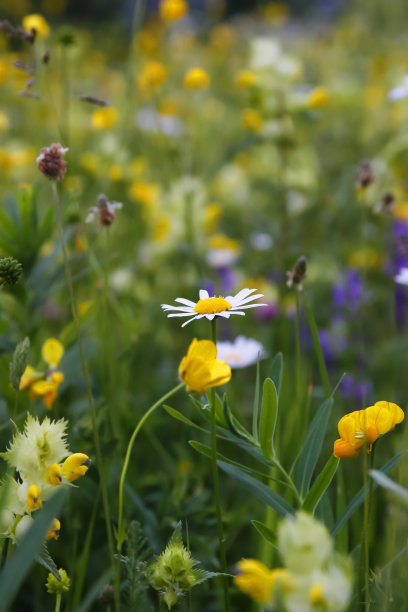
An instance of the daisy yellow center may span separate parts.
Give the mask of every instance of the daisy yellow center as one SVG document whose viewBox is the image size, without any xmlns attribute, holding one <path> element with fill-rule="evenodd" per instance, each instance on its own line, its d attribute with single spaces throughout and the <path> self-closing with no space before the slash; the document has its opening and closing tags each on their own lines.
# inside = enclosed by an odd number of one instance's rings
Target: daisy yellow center
<svg viewBox="0 0 408 612">
<path fill-rule="evenodd" d="M 199 314 L 215 314 L 227 311 L 233 306 L 222 297 L 212 297 L 198 301 L 193 310 Z"/>
</svg>

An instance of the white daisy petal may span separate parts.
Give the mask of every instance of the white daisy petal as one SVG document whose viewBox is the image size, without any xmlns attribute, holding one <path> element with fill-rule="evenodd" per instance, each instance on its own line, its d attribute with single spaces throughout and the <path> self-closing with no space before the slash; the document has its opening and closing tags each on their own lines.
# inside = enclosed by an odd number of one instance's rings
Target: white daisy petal
<svg viewBox="0 0 408 612">
<path fill-rule="evenodd" d="M 212 321 L 216 315 L 214 314 L 209 314 L 205 315 L 208 320 Z"/>
<path fill-rule="evenodd" d="M 201 289 L 199 292 L 199 296 L 200 300 L 208 299 L 209 297 L 208 291 L 206 290 Z"/>
<path fill-rule="evenodd" d="M 227 319 L 230 318 L 230 313 L 229 311 L 227 312 L 222 312 L 217 314 L 217 316 L 219 316 Z"/>
<path fill-rule="evenodd" d="M 239 300 L 239 305 L 243 304 L 248 303 L 255 300 L 260 298 L 263 297 L 263 294 L 256 294 L 254 295 L 253 295 L 241 300 Z"/>
<path fill-rule="evenodd" d="M 245 288 L 240 291 L 234 296 L 227 296 L 225 299 L 231 303 L 231 299 L 232 300 L 236 302 L 247 297 L 252 293 L 253 293 L 257 291 L 257 289 L 251 289 Z"/>
<path fill-rule="evenodd" d="M 184 327 L 191 322 L 197 318 L 198 317 L 194 317 L 190 319 L 183 323 L 181 327 Z"/>
<path fill-rule="evenodd" d="M 168 319 L 169 318 L 174 317 L 184 317 L 188 316 L 193 313 L 170 313 L 172 314 L 167 314 Z"/>
<path fill-rule="evenodd" d="M 193 313 L 194 311 L 194 309 L 190 307 L 182 306 L 170 306 L 172 307 L 167 307 L 163 309 L 166 310 L 171 310 L 184 312 L 189 313 Z"/>
<path fill-rule="evenodd" d="M 245 304 L 247 305 L 239 306 L 239 307 L 243 309 L 245 309 L 257 307 L 267 306 L 267 304 Z"/>
<path fill-rule="evenodd" d="M 230 314 L 234 314 L 235 316 L 235 314 L 245 316 L 246 313 L 241 311 L 233 310 L 235 309 L 230 309 L 229 312 Z"/>
<path fill-rule="evenodd" d="M 182 298 L 176 298 L 175 301 L 182 304 L 193 307 L 193 309 L 196 305 L 196 303 L 190 300 Z"/>
</svg>

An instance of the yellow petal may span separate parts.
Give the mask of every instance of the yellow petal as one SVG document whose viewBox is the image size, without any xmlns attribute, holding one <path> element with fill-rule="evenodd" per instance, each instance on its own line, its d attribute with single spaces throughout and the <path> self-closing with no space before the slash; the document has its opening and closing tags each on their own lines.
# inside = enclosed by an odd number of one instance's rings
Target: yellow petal
<svg viewBox="0 0 408 612">
<path fill-rule="evenodd" d="M 375 403 L 375 406 L 380 406 L 384 407 L 388 409 L 391 415 L 392 419 L 392 429 L 397 424 L 403 421 L 404 417 L 404 412 L 399 406 L 394 403 L 389 402 L 385 401 L 380 401 Z"/>
<path fill-rule="evenodd" d="M 51 337 L 50 339 L 46 340 L 42 347 L 42 357 L 47 363 L 50 367 L 54 368 L 58 366 L 64 353 L 64 347 L 60 341 Z"/>
<path fill-rule="evenodd" d="M 37 380 L 43 376 L 43 373 L 36 371 L 31 365 L 27 365 L 20 380 L 19 390 L 23 390 L 30 386 L 33 382 Z"/>
<path fill-rule="evenodd" d="M 353 445 L 347 441 L 341 438 L 339 438 L 334 442 L 333 455 L 338 458 L 348 458 L 357 456 L 363 444 L 359 442 Z"/>
<path fill-rule="evenodd" d="M 55 391 L 55 386 L 52 382 L 44 380 L 40 380 L 35 382 L 31 385 L 30 391 L 37 397 L 42 396 L 51 391 Z"/>
<path fill-rule="evenodd" d="M 368 407 L 365 411 L 365 422 L 363 427 L 363 431 L 366 431 L 368 427 L 375 426 L 377 429 L 379 434 L 384 434 L 388 432 L 392 428 L 393 424 L 392 415 L 387 406 L 381 405 L 375 405 Z"/>
<path fill-rule="evenodd" d="M 197 341 L 195 338 L 188 349 L 187 357 L 192 359 L 193 358 L 197 358 L 201 359 L 205 361 L 215 359 L 217 354 L 216 345 L 212 341 L 206 340 Z"/>
<path fill-rule="evenodd" d="M 359 418 L 358 412 L 353 412 L 348 414 L 341 418 L 338 424 L 338 431 L 341 438 L 349 443 L 349 444 L 354 445 L 356 442 L 355 435 L 358 430 L 359 422 L 358 424 Z"/>
</svg>

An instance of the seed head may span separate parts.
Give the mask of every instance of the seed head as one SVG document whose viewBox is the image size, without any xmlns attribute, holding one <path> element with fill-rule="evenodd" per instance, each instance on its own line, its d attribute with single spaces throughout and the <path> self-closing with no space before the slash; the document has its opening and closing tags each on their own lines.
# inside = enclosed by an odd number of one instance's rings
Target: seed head
<svg viewBox="0 0 408 612">
<path fill-rule="evenodd" d="M 66 171 L 67 163 L 63 156 L 68 150 L 68 148 L 64 148 L 60 143 L 54 143 L 49 146 L 42 148 L 40 154 L 36 159 L 38 168 L 45 176 L 51 180 L 63 180 Z"/>
<path fill-rule="evenodd" d="M 4 257 L 0 259 L 0 287 L 7 285 L 13 285 L 17 283 L 21 275 L 23 269 L 22 264 L 12 257 Z"/>
<path fill-rule="evenodd" d="M 287 272 L 288 279 L 287 284 L 288 287 L 292 287 L 293 284 L 297 285 L 298 290 L 301 291 L 303 288 L 302 283 L 306 277 L 307 262 L 305 257 L 301 255 L 298 259 L 292 269 L 292 270 Z"/>
</svg>

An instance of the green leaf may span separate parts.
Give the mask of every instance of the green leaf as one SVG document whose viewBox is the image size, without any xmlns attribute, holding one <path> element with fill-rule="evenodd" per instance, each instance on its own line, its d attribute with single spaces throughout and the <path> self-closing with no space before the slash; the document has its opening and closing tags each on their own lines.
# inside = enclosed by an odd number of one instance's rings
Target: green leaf
<svg viewBox="0 0 408 612">
<path fill-rule="evenodd" d="M 322 447 L 329 419 L 333 405 L 333 399 L 329 398 L 323 402 L 316 413 L 311 423 L 303 446 L 299 457 L 295 480 L 295 484 L 302 495 L 306 495 L 309 491 L 311 479 L 317 463 Z"/>
<path fill-rule="evenodd" d="M 258 355 L 256 374 L 256 380 L 254 398 L 253 408 L 252 429 L 252 435 L 255 443 L 258 443 L 258 428 L 259 410 L 260 380 L 260 356 Z"/>
<path fill-rule="evenodd" d="M 217 463 L 222 470 L 237 480 L 257 498 L 273 508 L 276 512 L 282 516 L 295 513 L 294 508 L 283 498 L 277 493 L 259 481 L 238 468 L 222 461 L 218 461 Z"/>
<path fill-rule="evenodd" d="M 303 503 L 303 509 L 308 512 L 313 513 L 315 510 L 321 498 L 327 489 L 337 469 L 340 460 L 332 455 L 315 480 Z"/>
<path fill-rule="evenodd" d="M 209 433 L 205 429 L 197 425 L 187 417 L 184 415 L 179 411 L 167 405 L 163 405 L 163 407 L 169 415 L 173 417 L 175 419 L 180 421 L 189 426 L 204 432 Z"/>
<path fill-rule="evenodd" d="M 369 474 L 374 480 L 377 484 L 386 489 L 394 493 L 405 501 L 408 501 L 408 489 L 399 485 L 383 473 L 381 471 L 372 469 L 374 470 L 369 470 Z"/>
<path fill-rule="evenodd" d="M 231 465 L 234 465 L 245 472 L 251 474 L 265 478 L 269 477 L 267 473 L 259 472 L 259 471 L 244 465 L 221 454 L 218 451 L 216 454 L 217 460 L 220 460 Z M 197 441 L 191 440 L 188 443 L 193 449 L 202 454 L 208 458 L 212 458 L 212 451 L 210 447 Z"/>
<path fill-rule="evenodd" d="M 37 515 L 33 524 L 22 537 L 15 551 L 3 569 L 0 574 L 0 589 L 1 597 L 0 610 L 5 611 L 11 603 L 25 577 L 38 555 L 39 551 L 45 540 L 45 536 L 54 517 L 58 515 L 67 495 L 67 490 L 60 489 L 55 492 L 45 504 L 43 509 L 35 513 Z"/>
<path fill-rule="evenodd" d="M 262 402 L 260 421 L 259 437 L 261 449 L 264 456 L 268 459 L 273 460 L 275 457 L 275 452 L 273 443 L 273 439 L 277 420 L 278 410 L 278 394 L 274 382 L 269 378 L 264 380 Z"/>
<path fill-rule="evenodd" d="M 358 507 L 362 504 L 364 500 L 364 495 L 365 489 L 363 486 L 346 507 L 346 508 L 338 520 L 332 531 L 332 535 L 336 535 L 336 534 L 354 513 Z M 384 474 L 388 473 L 390 470 L 398 464 L 401 458 L 403 453 L 401 452 L 393 457 L 380 468 L 380 472 Z M 378 486 L 375 481 L 373 484 L 373 490 Z"/>
<path fill-rule="evenodd" d="M 331 388 L 326 365 L 321 347 L 319 338 L 318 334 L 318 330 L 314 316 L 313 311 L 309 303 L 306 301 L 306 311 L 309 324 L 311 330 L 314 348 L 318 363 L 319 370 L 322 384 L 327 398 L 331 396 Z"/>
<path fill-rule="evenodd" d="M 217 433 L 217 438 L 227 441 L 233 444 L 243 450 L 264 465 L 269 467 L 273 466 L 273 463 L 265 458 L 256 445 L 252 442 L 248 442 L 241 438 L 237 436 L 228 430 L 220 429 L 221 433 Z"/>
<path fill-rule="evenodd" d="M 275 355 L 272 361 L 270 368 L 270 372 L 269 377 L 274 382 L 278 397 L 279 397 L 280 389 L 282 380 L 283 370 L 283 354 L 280 352 Z"/>
<path fill-rule="evenodd" d="M 257 520 L 251 520 L 252 524 L 255 528 L 266 541 L 271 544 L 276 548 L 276 543 L 277 539 L 275 533 L 265 524 Z"/>
<path fill-rule="evenodd" d="M 60 581 L 61 579 L 56 565 L 51 556 L 45 543 L 44 543 L 41 551 L 39 555 L 37 556 L 36 561 L 50 572 Z"/>
<path fill-rule="evenodd" d="M 233 433 L 251 443 L 254 441 L 251 435 L 246 429 L 233 414 L 227 402 L 226 395 L 224 393 L 223 401 L 225 418 L 228 424 L 229 428 Z"/>
</svg>

